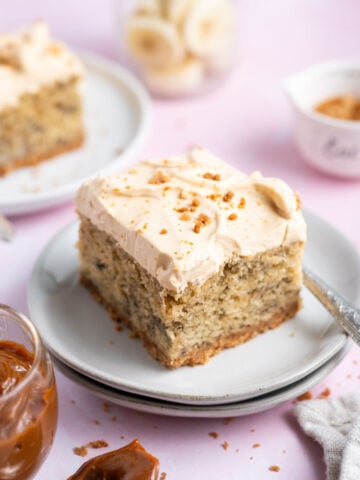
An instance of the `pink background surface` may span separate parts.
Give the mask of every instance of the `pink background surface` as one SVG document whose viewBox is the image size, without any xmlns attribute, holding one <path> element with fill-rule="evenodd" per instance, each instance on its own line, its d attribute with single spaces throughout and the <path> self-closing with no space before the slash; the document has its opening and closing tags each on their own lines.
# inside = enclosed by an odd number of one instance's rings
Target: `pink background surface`
<svg viewBox="0 0 360 480">
<path fill-rule="evenodd" d="M 209 95 L 174 102 L 154 101 L 154 121 L 151 134 L 138 157 L 175 154 L 194 144 L 207 146 L 224 159 L 246 172 L 258 169 L 268 176 L 280 176 L 300 192 L 304 205 L 337 227 L 356 245 L 360 247 L 360 180 L 347 181 L 324 176 L 306 165 L 294 147 L 292 136 L 291 110 L 281 88 L 284 77 L 319 61 L 360 56 L 359 28 L 360 4 L 357 0 L 243 0 L 239 5 L 239 49 L 237 66 L 226 82 Z M 56 372 L 60 399 L 60 419 L 54 446 L 46 462 L 36 478 L 40 480 L 62 480 L 75 471 L 84 460 L 71 450 L 92 440 L 105 439 L 109 444 L 108 450 L 118 448 L 137 436 L 145 447 L 160 459 L 162 471 L 167 472 L 167 479 L 178 480 L 189 478 L 212 480 L 220 478 L 246 480 L 250 479 L 323 480 L 325 475 L 321 448 L 303 434 L 293 417 L 293 403 L 289 402 L 264 413 L 236 418 L 229 422 L 219 419 L 182 419 L 143 414 L 110 404 L 110 413 L 105 412 L 101 400 Z M 0 0 L 0 31 L 16 28 L 40 17 L 48 21 L 54 33 L 73 46 L 91 50 L 110 58 L 117 59 L 116 2 L 109 0 L 68 1 L 45 1 Z M 13 219 L 17 234 L 12 244 L 0 244 L 1 275 L 0 280 L 0 301 L 27 313 L 26 293 L 32 267 L 43 247 L 56 232 L 75 217 L 72 204 L 68 203 L 53 209 Z M 346 358 L 313 392 L 315 397 L 326 387 L 330 387 L 333 396 L 358 390 L 360 383 L 360 351 L 355 346 Z M 274 463 L 282 469 L 277 473 L 267 470 Z M 214 430 L 220 436 L 215 440 L 208 435 Z M 221 445 L 225 440 L 230 445 L 226 451 Z M 87 459 L 101 451 L 90 451 Z M 261 443 L 260 448 L 252 448 L 255 443 Z"/>
</svg>

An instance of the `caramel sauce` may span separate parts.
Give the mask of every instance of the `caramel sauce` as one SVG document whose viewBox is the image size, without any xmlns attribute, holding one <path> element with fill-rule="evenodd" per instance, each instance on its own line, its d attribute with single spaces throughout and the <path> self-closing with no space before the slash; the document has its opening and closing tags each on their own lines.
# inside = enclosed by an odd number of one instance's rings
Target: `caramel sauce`
<svg viewBox="0 0 360 480">
<path fill-rule="evenodd" d="M 9 341 L 0 341 L 0 395 L 4 395 L 13 389 L 31 369 L 33 361 L 33 355 L 25 349 L 22 345 Z"/>
<path fill-rule="evenodd" d="M 157 480 L 159 471 L 159 460 L 147 452 L 142 446 L 136 438 L 129 444 L 119 449 L 97 456 L 83 464 L 76 473 L 69 477 L 68 480 L 120 480 L 124 479 L 129 480 Z"/>
<path fill-rule="evenodd" d="M 29 383 L 14 396 L 8 395 L 30 371 L 33 364 L 34 356 L 24 346 L 8 341 L 0 341 L 0 480 L 28 480 L 33 476 L 42 463 L 53 441 L 57 420 L 57 397 L 55 383 L 53 377 L 49 376 L 45 365 L 40 364 L 39 369 Z"/>
<path fill-rule="evenodd" d="M 331 117 L 346 120 L 360 120 L 360 100 L 355 97 L 351 95 L 344 95 L 330 98 L 322 102 L 315 106 L 315 111 Z"/>
</svg>

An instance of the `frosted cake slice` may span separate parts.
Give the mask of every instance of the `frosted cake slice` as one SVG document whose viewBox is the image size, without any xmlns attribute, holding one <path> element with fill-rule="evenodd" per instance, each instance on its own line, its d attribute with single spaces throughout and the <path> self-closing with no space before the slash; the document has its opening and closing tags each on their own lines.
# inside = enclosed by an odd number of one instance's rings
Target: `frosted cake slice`
<svg viewBox="0 0 360 480">
<path fill-rule="evenodd" d="M 140 338 L 151 355 L 168 367 L 203 364 L 212 356 L 226 348 L 236 346 L 268 330 L 276 327 L 296 313 L 300 306 L 301 266 L 306 230 L 297 195 L 282 180 L 264 177 L 258 171 L 248 176 L 220 160 L 204 149 L 194 149 L 187 154 L 171 158 L 145 161 L 114 176 L 99 178 L 85 182 L 77 193 L 76 206 L 81 221 L 79 237 L 80 280 L 107 309 L 113 319 L 125 322 Z"/>
<path fill-rule="evenodd" d="M 0 176 L 20 167 L 33 165 L 66 151 L 80 147 L 84 140 L 82 101 L 79 89 L 84 73 L 82 65 L 77 57 L 65 46 L 51 39 L 47 25 L 42 22 L 37 22 L 27 29 L 11 34 L 0 34 Z"/>
</svg>

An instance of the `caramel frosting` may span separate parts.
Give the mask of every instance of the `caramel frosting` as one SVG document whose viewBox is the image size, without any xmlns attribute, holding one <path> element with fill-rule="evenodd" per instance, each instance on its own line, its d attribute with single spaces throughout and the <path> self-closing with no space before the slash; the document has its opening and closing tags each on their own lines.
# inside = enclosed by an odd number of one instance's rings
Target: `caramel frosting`
<svg viewBox="0 0 360 480">
<path fill-rule="evenodd" d="M 306 226 L 301 212 L 299 199 L 286 183 L 277 178 L 265 178 L 258 171 L 248 176 L 220 160 L 204 149 L 197 148 L 184 155 L 158 160 L 147 160 L 116 175 L 96 178 L 85 182 L 81 187 L 76 198 L 78 214 L 87 218 L 100 229 L 114 238 L 122 248 L 166 288 L 178 292 L 183 291 L 189 283 L 201 284 L 217 272 L 222 264 L 238 256 L 251 256 L 269 249 L 299 241 L 304 242 L 306 238 Z"/>
<path fill-rule="evenodd" d="M 60 81 L 64 81 L 74 78 L 81 78 L 83 74 L 83 67 L 75 55 L 71 53 L 67 47 L 51 39 L 48 27 L 44 22 L 37 21 L 30 28 L 11 34 L 0 34 L 0 109 L 16 105 L 22 95 L 37 92 L 44 86 Z"/>
</svg>

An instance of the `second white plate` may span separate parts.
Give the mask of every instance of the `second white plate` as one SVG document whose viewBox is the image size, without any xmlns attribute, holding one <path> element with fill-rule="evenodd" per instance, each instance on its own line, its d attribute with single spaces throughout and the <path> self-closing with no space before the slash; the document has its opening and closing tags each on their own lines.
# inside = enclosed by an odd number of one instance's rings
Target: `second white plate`
<svg viewBox="0 0 360 480">
<path fill-rule="evenodd" d="M 347 337 L 322 306 L 305 288 L 302 292 L 304 307 L 295 317 L 276 329 L 260 336 L 240 346 L 223 351 L 209 361 L 206 365 L 168 370 L 149 356 L 138 340 L 129 338 L 127 328 L 119 333 L 105 311 L 78 282 L 78 263 L 76 245 L 78 224 L 73 223 L 59 233 L 47 246 L 35 265 L 30 284 L 28 297 L 30 314 L 52 354 L 62 362 L 80 373 L 97 381 L 124 391 L 174 402 L 203 405 L 221 404 L 248 399 L 279 389 L 304 377 L 317 369 L 331 358 L 345 345 Z M 334 228 L 311 213 L 307 213 L 308 239 L 305 255 L 305 263 L 340 292 L 354 302 L 360 289 L 360 263 L 356 250 L 347 239 Z"/>
<path fill-rule="evenodd" d="M 156 414 L 180 417 L 211 418 L 218 418 L 249 415 L 267 410 L 287 401 L 295 398 L 309 390 L 323 380 L 341 361 L 350 349 L 351 342 L 349 339 L 344 347 L 328 361 L 316 370 L 304 378 L 283 388 L 259 397 L 247 400 L 221 405 L 190 405 L 168 402 L 162 400 L 149 398 L 129 393 L 109 387 L 93 380 L 75 371 L 54 358 L 53 359 L 55 366 L 66 376 L 71 380 L 86 388 L 96 395 L 105 400 L 110 401 L 118 405 L 139 411 Z"/>
<path fill-rule="evenodd" d="M 78 149 L 58 156 L 34 167 L 22 168 L 0 178 L 0 212 L 11 215 L 31 212 L 52 206 L 71 199 L 82 180 L 99 172 L 106 174 L 124 168 L 132 159 L 144 141 L 150 125 L 150 99 L 144 88 L 132 74 L 114 62 L 109 61 L 90 53 L 83 53 L 79 55 L 86 67 L 86 79 L 84 85 L 84 117 L 86 137 L 84 145 Z"/>
</svg>

